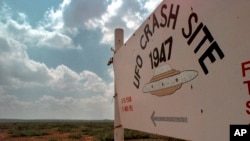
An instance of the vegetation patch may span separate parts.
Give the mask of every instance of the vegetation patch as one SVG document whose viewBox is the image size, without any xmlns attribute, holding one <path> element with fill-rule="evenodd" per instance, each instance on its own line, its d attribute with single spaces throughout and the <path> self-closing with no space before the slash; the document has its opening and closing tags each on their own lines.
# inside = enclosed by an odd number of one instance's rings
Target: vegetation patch
<svg viewBox="0 0 250 141">
<path fill-rule="evenodd" d="M 78 129 L 80 125 L 75 123 L 61 123 L 63 124 L 58 124 L 58 126 L 57 131 L 60 132 L 70 132 L 74 131 Z"/>
<path fill-rule="evenodd" d="M 25 138 L 34 137 L 35 140 L 41 138 L 45 139 L 45 134 L 46 136 L 47 141 L 58 141 L 67 138 L 70 140 L 82 140 L 86 137 L 91 137 L 91 140 L 96 141 L 114 141 L 114 125 L 113 121 L 58 121 L 54 122 L 48 121 L 37 122 L 31 121 L 33 122 L 0 122 L 0 132 L 4 132 L 9 134 L 9 138 L 16 138 L 17 141 L 19 137 Z M 129 141 L 137 141 L 141 140 L 146 141 L 183 141 L 183 140 L 152 134 L 126 129 L 124 131 L 124 139 Z M 0 139 L 1 141 L 1 136 Z"/>
<path fill-rule="evenodd" d="M 48 133 L 44 131 L 39 131 L 32 129 L 26 129 L 22 130 L 10 130 L 9 134 L 13 137 L 28 137 L 37 136 L 41 136 L 48 135 Z"/>
<path fill-rule="evenodd" d="M 72 133 L 74 134 L 70 134 L 69 137 L 69 138 L 74 139 L 81 139 L 82 137 L 81 133 Z"/>
</svg>

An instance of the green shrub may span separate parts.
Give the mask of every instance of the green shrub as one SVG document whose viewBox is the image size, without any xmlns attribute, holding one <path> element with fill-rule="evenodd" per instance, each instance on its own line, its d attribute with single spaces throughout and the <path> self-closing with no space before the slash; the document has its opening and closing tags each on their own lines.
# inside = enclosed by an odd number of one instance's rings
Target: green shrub
<svg viewBox="0 0 250 141">
<path fill-rule="evenodd" d="M 132 130 L 126 129 L 124 132 L 124 139 L 146 139 L 150 138 L 150 134 L 142 132 Z"/>
<path fill-rule="evenodd" d="M 41 121 L 43 122 L 22 122 L 4 123 L 0 123 L 0 130 L 7 131 L 10 135 L 12 137 L 27 137 L 38 136 L 49 135 L 47 134 L 52 133 L 56 130 L 59 132 L 70 132 L 69 138 L 73 140 L 77 140 L 81 139 L 85 135 L 93 136 L 94 137 L 94 141 L 113 141 L 114 139 L 114 124 L 113 122 L 91 121 L 58 121 L 54 122 L 49 121 L 47 122 Z M 125 140 L 135 139 L 139 140 L 150 141 L 183 141 L 183 140 L 162 136 L 132 130 L 126 129 L 124 131 L 124 136 Z M 52 138 L 48 140 L 51 141 L 57 141 L 57 139 Z"/>
<path fill-rule="evenodd" d="M 64 124 L 59 124 L 58 127 L 57 131 L 62 132 L 70 132 L 79 128 L 79 124 L 73 123 L 62 123 Z"/>
<path fill-rule="evenodd" d="M 74 139 L 81 139 L 82 137 L 83 136 L 79 133 L 73 133 L 75 134 L 71 134 L 70 133 L 69 138 Z"/>
<path fill-rule="evenodd" d="M 112 131 L 108 131 L 104 132 L 100 132 L 95 135 L 95 140 L 100 141 L 114 141 L 114 135 Z"/>
<path fill-rule="evenodd" d="M 12 130 L 8 133 L 11 134 L 12 137 L 26 137 L 39 136 L 48 135 L 48 133 L 43 131 L 39 131 L 32 129 L 26 129 L 22 130 Z"/>
</svg>

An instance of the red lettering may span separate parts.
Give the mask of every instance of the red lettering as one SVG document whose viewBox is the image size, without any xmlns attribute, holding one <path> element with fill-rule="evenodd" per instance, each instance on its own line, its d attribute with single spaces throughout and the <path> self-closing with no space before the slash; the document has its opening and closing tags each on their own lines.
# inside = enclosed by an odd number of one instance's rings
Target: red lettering
<svg viewBox="0 0 250 141">
<path fill-rule="evenodd" d="M 242 76 L 245 77 L 246 75 L 246 71 L 250 70 L 250 61 L 246 61 L 246 62 L 241 63 L 242 71 Z M 249 116 L 250 114 L 250 100 L 246 102 L 246 108 L 247 108 L 246 112 Z M 248 89 L 248 93 L 250 96 L 250 80 L 243 81 L 244 84 L 247 84 Z"/>
<path fill-rule="evenodd" d="M 250 61 L 245 61 L 247 62 L 244 62 L 241 64 L 242 68 L 242 74 L 244 78 L 246 75 L 246 71 L 249 70 L 250 70 L 250 65 Z M 245 65 L 249 65 L 248 67 Z"/>
<path fill-rule="evenodd" d="M 128 96 L 121 98 L 122 110 L 121 108 L 122 112 L 130 112 L 134 111 L 133 104 L 131 104 L 132 101 L 132 96 Z M 129 102 L 130 104 L 128 104 Z"/>
<path fill-rule="evenodd" d="M 129 105 L 129 110 L 132 111 L 133 111 L 133 105 Z"/>
<path fill-rule="evenodd" d="M 125 112 L 128 112 L 129 111 L 129 107 L 127 106 L 125 106 Z"/>
<path fill-rule="evenodd" d="M 243 82 L 243 83 L 248 85 L 248 92 L 250 96 L 250 80 L 246 81 Z"/>
<path fill-rule="evenodd" d="M 247 101 L 246 106 L 248 109 L 247 111 L 246 109 L 246 112 L 249 116 L 250 114 L 250 101 Z"/>
<path fill-rule="evenodd" d="M 126 102 L 132 102 L 132 100 L 131 96 L 127 97 L 126 98 Z"/>
</svg>

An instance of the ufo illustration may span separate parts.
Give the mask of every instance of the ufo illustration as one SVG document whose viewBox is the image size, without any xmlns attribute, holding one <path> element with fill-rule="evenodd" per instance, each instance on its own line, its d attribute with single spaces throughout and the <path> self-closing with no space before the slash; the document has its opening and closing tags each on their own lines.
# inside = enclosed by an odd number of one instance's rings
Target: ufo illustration
<svg viewBox="0 0 250 141">
<path fill-rule="evenodd" d="M 164 65 L 159 67 L 155 70 L 154 74 L 149 83 L 146 84 L 143 88 L 143 92 L 146 93 L 150 93 L 153 95 L 160 96 L 164 96 L 173 94 L 174 92 L 182 87 L 182 83 L 183 84 L 192 80 L 198 75 L 198 72 L 194 70 L 189 70 L 181 71 L 174 69 L 171 68 L 170 65 L 166 64 Z"/>
</svg>

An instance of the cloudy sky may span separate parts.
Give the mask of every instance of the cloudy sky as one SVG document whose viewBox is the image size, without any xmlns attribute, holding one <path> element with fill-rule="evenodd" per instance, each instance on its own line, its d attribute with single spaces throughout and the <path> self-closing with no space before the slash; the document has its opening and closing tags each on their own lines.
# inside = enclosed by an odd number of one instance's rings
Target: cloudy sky
<svg viewBox="0 0 250 141">
<path fill-rule="evenodd" d="M 125 33 L 125 41 L 129 37 L 159 4 L 162 0 L 49 0 L 45 1 L 39 0 L 0 0 L 0 105 L 0 118 L 42 119 L 113 119 L 114 116 L 112 98 L 114 93 L 113 70 L 112 66 L 107 66 L 107 62 L 112 55 L 110 49 L 113 45 L 113 33 L 115 28 L 120 27 L 124 29 Z"/>
</svg>

